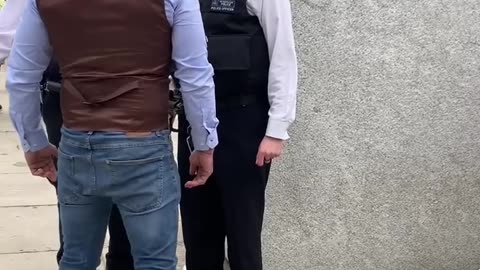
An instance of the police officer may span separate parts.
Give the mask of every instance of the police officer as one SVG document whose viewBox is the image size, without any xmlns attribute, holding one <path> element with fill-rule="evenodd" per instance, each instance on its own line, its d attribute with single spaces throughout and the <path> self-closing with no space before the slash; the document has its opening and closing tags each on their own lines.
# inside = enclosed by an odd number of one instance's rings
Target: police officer
<svg viewBox="0 0 480 270">
<path fill-rule="evenodd" d="M 181 209 L 186 256 L 187 270 L 223 270 L 225 236 L 228 243 L 228 256 L 231 270 L 262 270 L 261 237 L 264 211 L 265 193 L 271 162 L 281 154 L 284 143 L 288 138 L 287 130 L 295 117 L 295 111 L 297 80 L 297 67 L 290 5 L 289 0 L 200 0 L 204 26 L 208 40 L 209 60 L 215 69 L 215 77 L 217 108 L 217 116 L 220 121 L 218 133 L 220 143 L 215 151 L 214 162 L 214 172 L 205 186 L 195 189 L 183 188 L 181 204 Z M 189 141 L 189 125 L 185 117 L 179 116 L 179 138 L 178 161 L 181 178 L 184 184 L 193 177 L 189 171 L 189 158 L 192 147 Z"/>
<path fill-rule="evenodd" d="M 41 84 L 42 94 L 42 115 L 47 131 L 49 142 L 57 147 L 59 146 L 61 135 L 61 128 L 63 124 L 60 103 L 61 76 L 57 62 L 52 60 L 43 75 L 43 79 Z M 110 218 L 109 225 L 110 240 L 108 252 L 106 256 L 106 264 L 108 270 L 134 270 L 133 259 L 130 252 L 130 246 L 118 208 L 113 206 Z M 63 252 L 63 237 L 60 226 L 60 248 L 57 254 L 57 262 L 60 262 Z M 52 181 L 52 184 L 56 187 L 56 182 Z"/>
</svg>

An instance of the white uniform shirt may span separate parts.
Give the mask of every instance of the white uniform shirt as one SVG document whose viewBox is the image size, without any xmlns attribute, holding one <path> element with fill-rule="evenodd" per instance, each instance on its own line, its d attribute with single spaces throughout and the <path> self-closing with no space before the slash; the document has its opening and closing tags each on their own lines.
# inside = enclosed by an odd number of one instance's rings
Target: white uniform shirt
<svg viewBox="0 0 480 270">
<path fill-rule="evenodd" d="M 10 51 L 17 26 L 19 24 L 20 20 L 25 8 L 26 0 L 8 0 L 5 5 L 0 11 L 0 63 L 3 63 L 8 56 Z"/>
<path fill-rule="evenodd" d="M 297 61 L 295 48 L 290 0 L 247 0 L 247 7 L 250 14 L 258 17 L 266 38 L 268 46 L 270 59 L 270 65 L 268 91 L 269 100 L 271 107 L 269 113 L 269 119 L 266 136 L 286 140 L 288 136 L 287 130 L 295 118 L 297 83 L 298 78 Z"/>
</svg>

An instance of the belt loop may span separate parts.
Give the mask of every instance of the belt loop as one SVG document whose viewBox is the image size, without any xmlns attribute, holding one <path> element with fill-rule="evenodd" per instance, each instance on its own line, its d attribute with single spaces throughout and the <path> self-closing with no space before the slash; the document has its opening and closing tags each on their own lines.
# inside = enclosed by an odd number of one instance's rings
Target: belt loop
<svg viewBox="0 0 480 270">
<path fill-rule="evenodd" d="M 87 140 L 88 149 L 90 150 L 94 149 L 92 147 L 91 141 L 91 138 L 94 132 L 93 131 L 89 131 L 88 133 L 87 131 L 87 135 L 86 142 Z"/>
</svg>

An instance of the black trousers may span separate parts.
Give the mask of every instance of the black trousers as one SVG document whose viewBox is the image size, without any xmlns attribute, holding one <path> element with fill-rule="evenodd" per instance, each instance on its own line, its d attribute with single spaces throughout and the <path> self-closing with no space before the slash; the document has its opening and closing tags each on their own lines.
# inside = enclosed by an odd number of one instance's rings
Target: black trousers
<svg viewBox="0 0 480 270">
<path fill-rule="evenodd" d="M 229 262 L 232 270 L 262 270 L 261 235 L 264 211 L 265 193 L 270 166 L 259 168 L 255 163 L 259 145 L 265 134 L 268 118 L 268 105 L 262 104 L 254 104 L 246 106 L 240 106 L 217 112 L 220 123 L 218 130 L 220 143 L 215 150 L 214 159 L 214 172 L 205 186 L 193 189 L 182 189 L 181 211 L 186 255 L 187 270 L 222 270 L 225 256 L 225 237 L 227 237 Z M 189 157 L 190 153 L 186 142 L 188 135 L 187 131 L 188 123 L 183 116 L 179 116 L 179 137 L 178 162 L 180 175 L 183 183 L 193 178 L 189 174 Z"/>
<path fill-rule="evenodd" d="M 114 206 L 111 213 L 109 225 L 110 238 L 109 249 L 106 258 L 107 270 L 134 270 L 133 259 L 131 255 L 130 246 L 120 213 L 117 207 Z M 46 126 L 49 142 L 58 147 L 61 137 L 61 132 L 60 132 L 63 122 L 60 106 L 60 97 L 58 93 L 42 91 L 42 98 L 43 102 L 42 107 L 42 115 Z M 57 262 L 59 262 L 63 254 L 63 238 L 61 228 L 61 220 L 59 225 L 60 243 L 60 248 L 57 254 Z"/>
</svg>

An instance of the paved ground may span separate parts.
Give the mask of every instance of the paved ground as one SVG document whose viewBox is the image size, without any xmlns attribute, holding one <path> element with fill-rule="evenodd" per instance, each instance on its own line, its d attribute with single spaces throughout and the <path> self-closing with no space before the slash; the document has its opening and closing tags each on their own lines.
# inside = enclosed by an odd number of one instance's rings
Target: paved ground
<svg viewBox="0 0 480 270">
<path fill-rule="evenodd" d="M 42 179 L 31 176 L 28 171 L 15 133 L 8 117 L 7 95 L 4 86 L 5 73 L 3 68 L 0 72 L 0 104 L 4 107 L 0 114 L 0 269 L 31 270 L 49 270 L 56 269 L 55 253 L 58 247 L 58 220 L 55 194 L 53 188 Z M 183 243 L 180 237 L 178 252 L 179 262 L 178 270 L 183 268 Z"/>
</svg>

